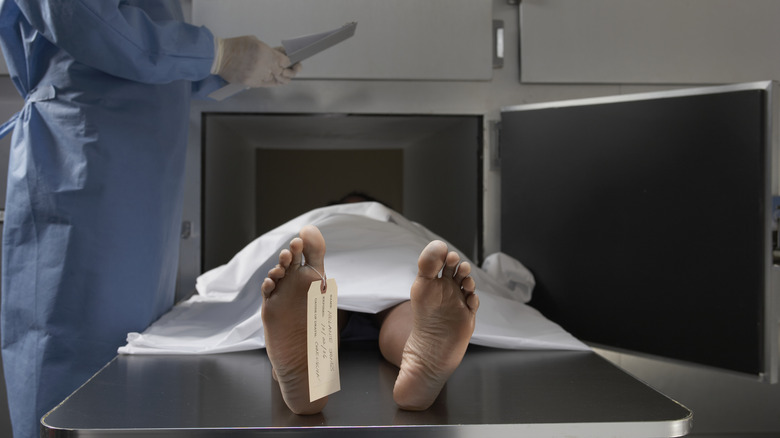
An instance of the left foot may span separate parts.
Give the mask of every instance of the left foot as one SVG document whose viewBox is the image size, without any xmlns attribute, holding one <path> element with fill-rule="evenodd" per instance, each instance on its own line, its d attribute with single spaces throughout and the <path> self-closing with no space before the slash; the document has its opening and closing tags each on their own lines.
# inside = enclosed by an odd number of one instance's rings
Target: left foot
<svg viewBox="0 0 780 438">
<path fill-rule="evenodd" d="M 325 241 L 319 230 L 315 226 L 307 225 L 301 229 L 299 236 L 291 241 L 289 248 L 281 251 L 278 265 L 270 270 L 261 287 L 263 298 L 261 313 L 265 334 L 266 351 L 273 367 L 274 377 L 278 382 L 284 399 L 287 405 L 294 413 L 304 415 L 320 413 L 327 402 L 327 396 L 310 403 L 309 392 L 307 350 L 307 293 L 312 282 L 321 279 L 319 272 L 324 274 Z M 302 265 L 304 259 L 306 264 Z"/>
<path fill-rule="evenodd" d="M 432 241 L 422 252 L 418 261 L 418 274 L 411 288 L 412 329 L 404 347 L 399 374 L 394 387 L 394 400 L 404 410 L 425 410 L 434 402 L 447 380 L 461 362 L 473 333 L 479 301 L 475 293 L 475 283 L 469 275 L 471 267 L 467 262 L 461 263 L 456 252 L 447 252 L 447 245 L 440 241 Z"/>
</svg>

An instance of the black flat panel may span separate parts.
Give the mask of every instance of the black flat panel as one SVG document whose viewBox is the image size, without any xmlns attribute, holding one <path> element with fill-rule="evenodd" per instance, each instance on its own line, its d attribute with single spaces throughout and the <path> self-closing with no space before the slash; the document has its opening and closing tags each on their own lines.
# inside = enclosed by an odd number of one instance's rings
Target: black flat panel
<svg viewBox="0 0 780 438">
<path fill-rule="evenodd" d="M 767 238 L 764 222 L 767 194 L 765 164 L 765 90 L 738 91 L 509 112 L 503 114 L 501 137 L 502 181 L 502 250 L 524 262 L 536 275 L 538 284 L 531 304 L 582 340 L 754 374 L 762 372 L 764 295 Z"/>
</svg>

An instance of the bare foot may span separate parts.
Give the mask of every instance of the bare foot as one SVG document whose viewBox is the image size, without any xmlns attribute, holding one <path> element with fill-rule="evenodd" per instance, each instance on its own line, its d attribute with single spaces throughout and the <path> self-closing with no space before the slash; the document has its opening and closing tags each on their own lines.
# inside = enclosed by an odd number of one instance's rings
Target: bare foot
<svg viewBox="0 0 780 438">
<path fill-rule="evenodd" d="M 306 321 L 307 295 L 311 282 L 322 279 L 317 271 L 324 275 L 325 240 L 319 230 L 310 224 L 301 229 L 299 236 L 291 241 L 289 248 L 281 251 L 278 265 L 270 270 L 261 287 L 263 298 L 261 315 L 264 326 L 266 349 L 274 371 L 274 377 L 279 383 L 284 400 L 290 410 L 297 414 L 306 415 L 319 413 L 327 404 L 327 397 L 311 402 L 309 400 Z M 307 265 L 302 265 L 302 255 Z"/>
<path fill-rule="evenodd" d="M 467 262 L 461 263 L 456 252 L 447 252 L 447 245 L 440 241 L 432 241 L 422 252 L 418 261 L 418 274 L 411 288 L 412 330 L 404 347 L 399 374 L 394 387 L 394 399 L 401 409 L 414 410 L 425 410 L 434 402 L 447 380 L 461 362 L 474 329 L 479 300 L 475 293 L 475 283 L 469 275 L 471 267 Z M 438 273 L 443 267 L 442 276 L 438 278 Z"/>
</svg>

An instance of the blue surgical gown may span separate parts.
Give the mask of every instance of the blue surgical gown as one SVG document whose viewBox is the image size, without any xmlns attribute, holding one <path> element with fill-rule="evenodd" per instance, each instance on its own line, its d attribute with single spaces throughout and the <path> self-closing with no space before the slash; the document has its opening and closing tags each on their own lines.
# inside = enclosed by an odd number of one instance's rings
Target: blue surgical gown
<svg viewBox="0 0 780 438">
<path fill-rule="evenodd" d="M 2 253 L 2 353 L 15 438 L 38 437 L 40 418 L 113 358 L 128 332 L 142 331 L 173 304 L 181 222 L 182 190 L 189 117 L 189 103 L 194 91 L 206 93 L 225 84 L 209 72 L 214 58 L 214 37 L 207 29 L 183 23 L 179 0 L 0 0 L 0 42 L 13 82 L 26 101 L 13 124 Z"/>
</svg>

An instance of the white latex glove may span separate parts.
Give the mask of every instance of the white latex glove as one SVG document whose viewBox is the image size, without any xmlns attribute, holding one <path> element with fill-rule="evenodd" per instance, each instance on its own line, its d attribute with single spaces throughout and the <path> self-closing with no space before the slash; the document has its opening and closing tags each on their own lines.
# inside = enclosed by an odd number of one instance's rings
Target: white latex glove
<svg viewBox="0 0 780 438">
<path fill-rule="evenodd" d="M 212 73 L 217 74 L 230 83 L 235 83 L 251 87 L 265 87 L 286 84 L 297 74 L 301 67 L 299 63 L 291 67 L 289 59 L 282 50 L 272 48 L 252 35 L 225 39 L 217 38 L 215 58 L 212 68 Z"/>
</svg>

